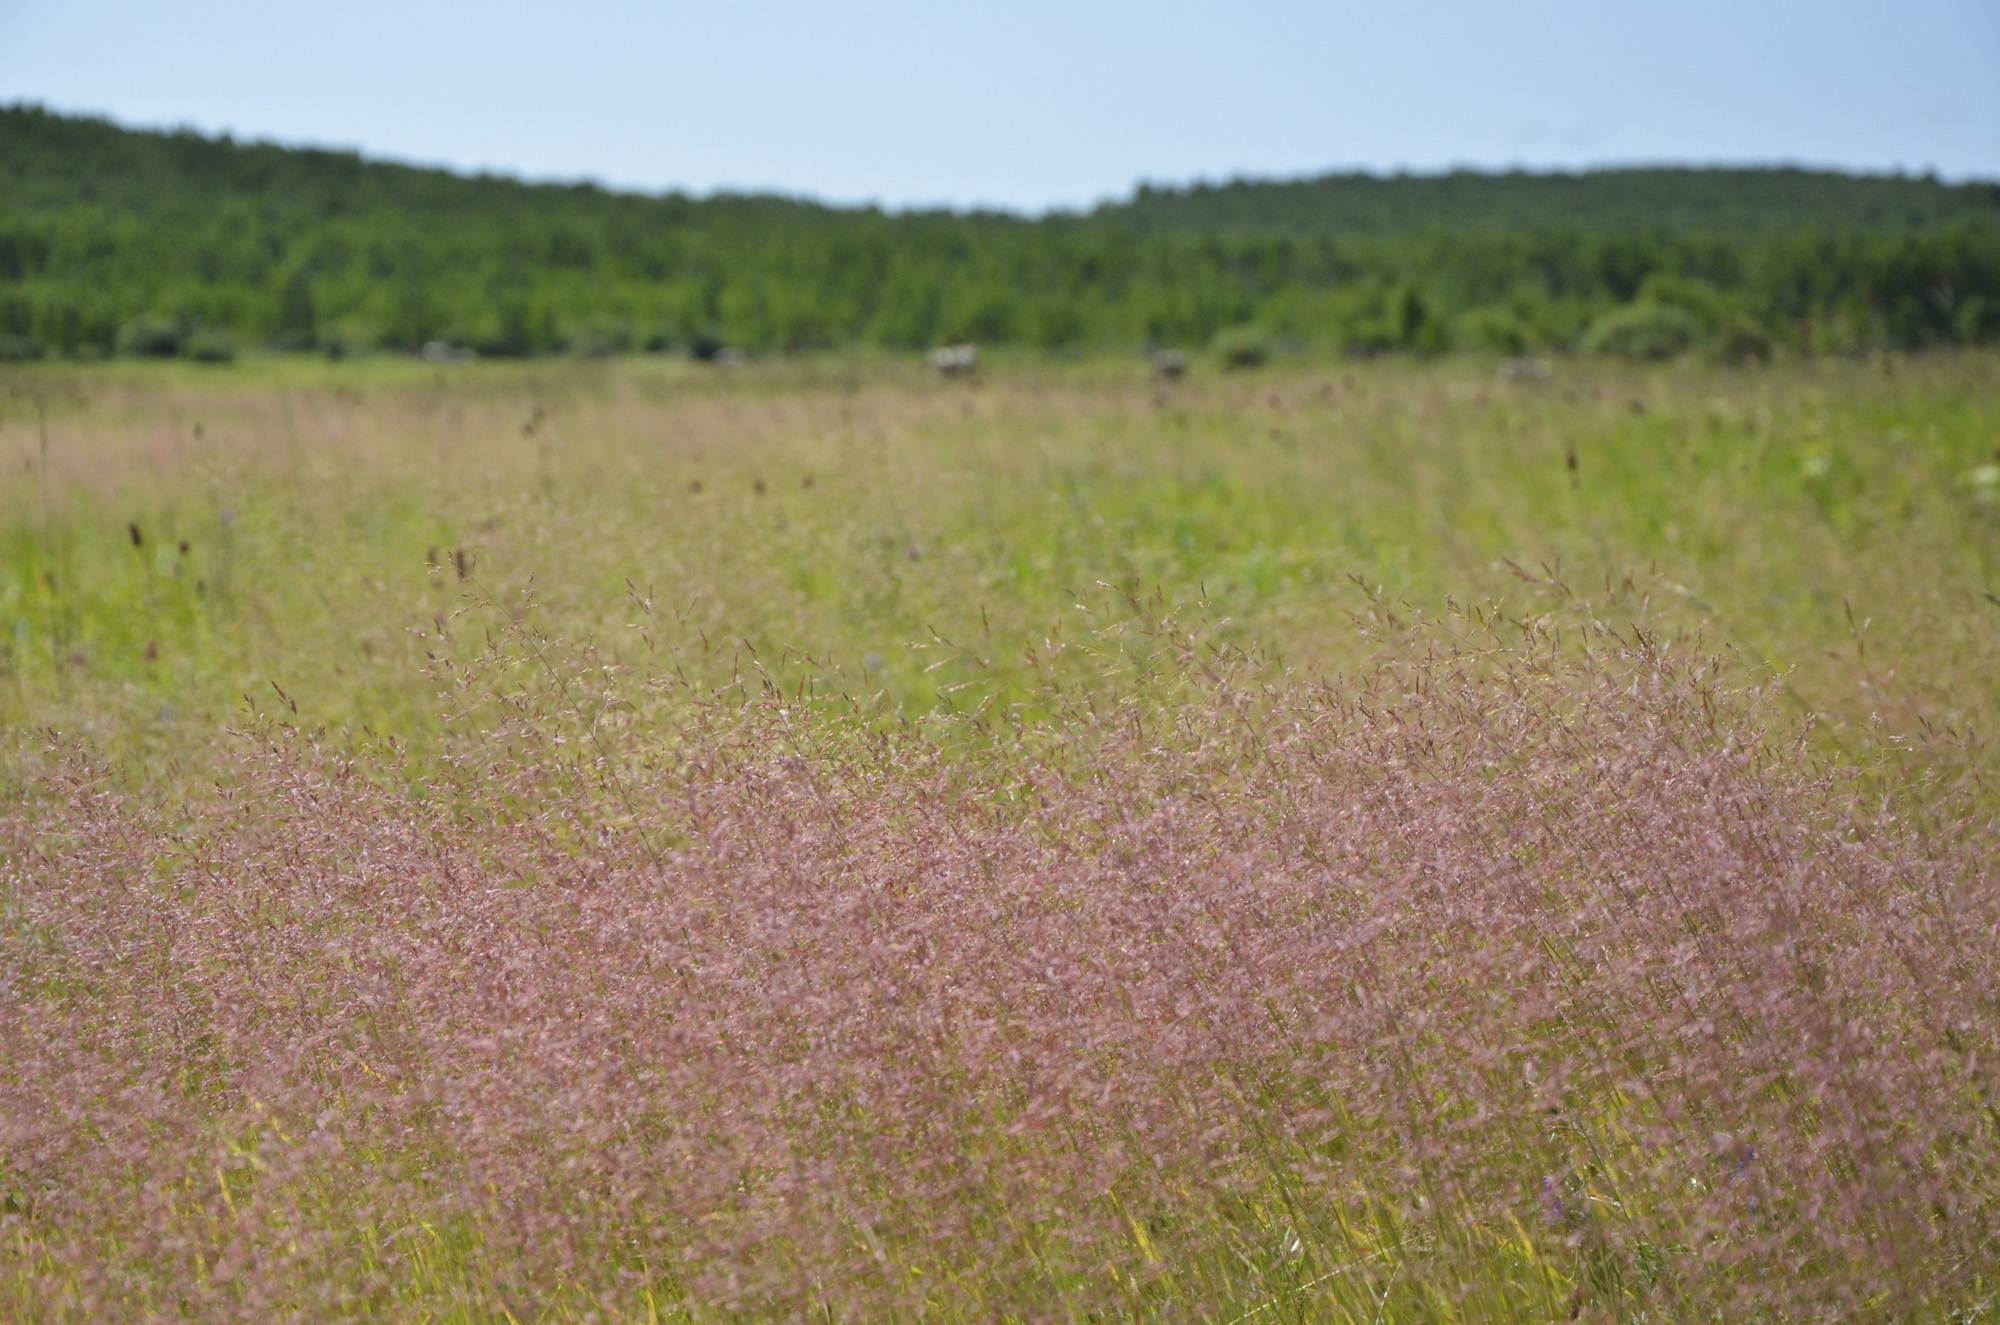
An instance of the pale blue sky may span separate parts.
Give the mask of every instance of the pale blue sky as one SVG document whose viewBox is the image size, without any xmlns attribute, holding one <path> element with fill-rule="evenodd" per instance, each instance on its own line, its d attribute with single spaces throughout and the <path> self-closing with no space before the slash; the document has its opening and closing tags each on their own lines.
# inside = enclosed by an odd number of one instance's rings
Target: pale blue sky
<svg viewBox="0 0 2000 1325">
<path fill-rule="evenodd" d="M 0 101 L 29 100 L 147 125 L 183 124 L 287 141 L 358 147 L 375 156 L 654 189 L 750 188 L 892 204 L 1084 205 L 1139 182 L 1371 169 L 1646 162 L 1792 162 L 2000 178 L 2000 0 L 1741 0 L 1353 3 L 1050 2 L 687 3 L 368 0 L 302 5 L 270 0 L 0 0 Z"/>
</svg>

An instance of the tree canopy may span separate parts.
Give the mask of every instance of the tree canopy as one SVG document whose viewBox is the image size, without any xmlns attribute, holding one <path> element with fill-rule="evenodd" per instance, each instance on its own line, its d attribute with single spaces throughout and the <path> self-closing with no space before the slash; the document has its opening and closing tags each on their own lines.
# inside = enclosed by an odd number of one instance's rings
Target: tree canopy
<svg viewBox="0 0 2000 1325">
<path fill-rule="evenodd" d="M 2000 337 L 2000 185 L 1786 169 L 1660 169 L 1313 179 L 1152 188 L 1085 214 L 1021 215 L 844 208 L 773 196 L 637 195 L 586 184 L 542 184 L 371 161 L 355 154 L 124 127 L 18 105 L 0 109 L 0 357 L 92 357 L 120 353 L 226 357 L 236 345 L 339 351 L 449 343 L 489 354 L 769 351 L 852 345 L 916 348 L 959 339 L 1058 348 L 1203 345 L 1224 334 L 1372 352 L 1470 347 L 1510 352 L 1588 346 L 1629 353 L 1668 353 L 1693 345 L 1755 355 L 1778 343 L 1821 349 L 1987 342 Z"/>
</svg>

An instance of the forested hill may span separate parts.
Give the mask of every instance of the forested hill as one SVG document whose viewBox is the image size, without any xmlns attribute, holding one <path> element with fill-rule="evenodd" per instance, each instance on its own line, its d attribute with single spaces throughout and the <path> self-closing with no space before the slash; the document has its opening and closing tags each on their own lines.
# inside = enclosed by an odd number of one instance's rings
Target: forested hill
<svg viewBox="0 0 2000 1325">
<path fill-rule="evenodd" d="M 1141 187 L 1133 199 L 1100 207 L 1096 216 L 1144 231 L 1304 238 L 1401 234 L 1438 228 L 1518 233 L 1557 230 L 1630 234 L 1661 232 L 1742 237 L 1811 229 L 1832 233 L 1893 233 L 1917 231 L 1963 220 L 2000 221 L 2000 183 L 1945 184 L 1932 177 L 1866 176 L 1791 168 L 1626 168 L 1565 174 L 1455 172 L 1431 175 L 1334 174 L 1310 179 L 1199 184 L 1184 188 Z"/>
<path fill-rule="evenodd" d="M 1589 348 L 1661 356 L 1695 349 L 1754 358 L 1782 345 L 1814 350 L 1979 342 L 2000 338 L 2000 189 L 1785 170 L 1631 170 L 1556 176 L 1343 177 L 1147 191 L 1084 215 L 893 213 L 764 196 L 651 196 L 375 163 L 352 154 L 121 128 L 100 120 L 0 107 L 0 358 L 173 353 L 222 360 L 247 347 L 336 352 L 406 351 L 438 340 L 488 354 L 774 351 L 867 344 L 909 349 L 962 339 L 1059 349 L 1217 345 L 1246 360 L 1291 343 L 1357 352 Z"/>
<path fill-rule="evenodd" d="M 1297 180 L 1247 180 L 1183 187 L 1141 186 L 1131 199 L 1098 207 L 1090 219 L 1144 232 L 1308 238 L 1399 235 L 1430 230 L 1753 236 L 1810 228 L 1829 233 L 1895 233 L 1921 230 L 1961 220 L 2000 220 L 2000 183 L 1946 184 L 1932 177 L 1858 175 L 1791 168 L 1637 168 L 1565 173 L 1336 174 Z M 595 186 L 537 184 L 366 160 L 354 153 L 238 142 L 186 132 L 133 132 L 101 120 L 0 107 L 0 192 L 10 209 L 100 204 L 142 216 L 202 215 L 226 200 L 256 202 L 323 218 L 393 209 L 448 217 L 525 206 L 675 224 L 706 211 L 812 224 L 837 209 L 772 195 L 706 199 L 614 193 Z"/>
<path fill-rule="evenodd" d="M 139 217 L 169 219 L 210 216 L 230 204 L 250 204 L 283 215 L 326 219 L 392 212 L 443 220 L 501 216 L 512 210 L 680 225 L 699 212 L 755 214 L 804 221 L 833 209 L 780 197 L 733 197 L 706 201 L 613 192 L 591 184 L 547 184 L 368 160 L 353 152 L 281 146 L 185 132 L 133 131 L 101 119 L 60 115 L 29 106 L 0 106 L 0 206 L 11 212 L 87 206 Z"/>
</svg>

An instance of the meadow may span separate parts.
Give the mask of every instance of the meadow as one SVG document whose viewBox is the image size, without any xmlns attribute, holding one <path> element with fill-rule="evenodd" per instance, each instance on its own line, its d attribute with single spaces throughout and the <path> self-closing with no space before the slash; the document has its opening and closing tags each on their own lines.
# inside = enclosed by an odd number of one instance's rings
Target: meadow
<svg viewBox="0 0 2000 1325">
<path fill-rule="evenodd" d="M 969 381 L 869 351 L 723 363 L 607 358 L 435 364 L 396 358 L 11 365 L 0 385 L 0 1310 L 25 1319 L 1982 1320 L 2000 1310 L 2000 944 L 1990 740 L 2000 703 L 2000 356 L 1971 351 L 1717 363 L 1310 357 L 1159 381 L 1136 359 L 991 355 Z"/>
</svg>

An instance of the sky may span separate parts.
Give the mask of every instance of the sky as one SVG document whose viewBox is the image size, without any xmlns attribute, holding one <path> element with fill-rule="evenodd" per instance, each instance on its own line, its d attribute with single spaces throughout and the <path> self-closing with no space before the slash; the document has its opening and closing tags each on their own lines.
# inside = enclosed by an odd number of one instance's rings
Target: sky
<svg viewBox="0 0 2000 1325">
<path fill-rule="evenodd" d="M 2000 179 L 2000 0 L 1535 0 L 1285 3 L 1086 0 L 643 3 L 639 0 L 351 0 L 313 5 L 256 0 L 0 0 L 0 102 L 26 101 L 144 126 L 187 126 L 244 137 L 360 149 L 369 156 L 656 191 L 756 190 L 892 206 L 1084 207 L 1147 182 L 1306 175 L 1341 169 L 1560 168 L 1629 163 L 1788 163 Z"/>
</svg>

